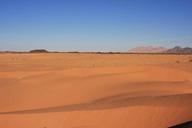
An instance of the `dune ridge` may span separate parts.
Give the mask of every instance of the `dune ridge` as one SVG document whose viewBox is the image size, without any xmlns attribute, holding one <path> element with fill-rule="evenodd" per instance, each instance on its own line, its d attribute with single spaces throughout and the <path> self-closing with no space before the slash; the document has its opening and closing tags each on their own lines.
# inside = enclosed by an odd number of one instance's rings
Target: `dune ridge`
<svg viewBox="0 0 192 128">
<path fill-rule="evenodd" d="M 130 106 L 143 105 L 156 106 L 154 105 L 173 106 L 177 106 L 175 105 L 184 106 L 190 104 L 192 104 L 192 101 L 188 102 L 184 101 L 187 99 L 191 99 L 192 97 L 192 93 L 187 93 L 185 94 L 174 94 L 158 96 L 146 96 L 130 97 L 126 97 L 126 95 L 124 94 L 112 96 L 94 100 L 90 102 L 78 104 L 74 104 L 62 106 L 55 106 L 48 108 L 40 108 L 29 110 L 22 110 L 6 112 L 1 112 L 0 115 L 3 114 L 28 114 L 54 112 L 74 111 L 85 111 L 103 109 L 108 109 L 125 107 Z M 175 100 L 171 103 L 165 101 L 167 100 L 168 101 L 171 99 Z M 162 101 L 165 104 L 161 104 Z M 158 102 L 155 100 L 159 100 Z"/>
</svg>

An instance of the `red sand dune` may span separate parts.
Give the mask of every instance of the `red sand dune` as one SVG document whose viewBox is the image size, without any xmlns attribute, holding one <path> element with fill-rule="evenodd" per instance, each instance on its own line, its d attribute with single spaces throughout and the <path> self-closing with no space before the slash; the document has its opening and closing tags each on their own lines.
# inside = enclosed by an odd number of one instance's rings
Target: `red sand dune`
<svg viewBox="0 0 192 128">
<path fill-rule="evenodd" d="M 0 127 L 5 128 L 58 128 L 164 128 L 188 121 L 192 119 L 192 69 L 191 62 L 188 61 L 192 56 L 188 55 L 183 56 L 167 55 L 114 55 L 82 54 L 0 54 L 0 95 L 1 99 L 0 106 Z"/>
</svg>

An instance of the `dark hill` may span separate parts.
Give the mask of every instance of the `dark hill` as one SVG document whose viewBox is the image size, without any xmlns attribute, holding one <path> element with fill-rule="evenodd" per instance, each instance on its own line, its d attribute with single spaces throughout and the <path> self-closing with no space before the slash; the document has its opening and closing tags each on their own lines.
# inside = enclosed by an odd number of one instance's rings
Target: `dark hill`
<svg viewBox="0 0 192 128">
<path fill-rule="evenodd" d="M 34 49 L 36 50 L 31 50 L 30 53 L 48 53 L 48 51 L 44 49 Z"/>
<path fill-rule="evenodd" d="M 192 53 L 192 48 L 188 47 L 183 48 L 178 46 L 175 47 L 171 49 L 169 49 L 168 48 L 167 53 Z"/>
</svg>

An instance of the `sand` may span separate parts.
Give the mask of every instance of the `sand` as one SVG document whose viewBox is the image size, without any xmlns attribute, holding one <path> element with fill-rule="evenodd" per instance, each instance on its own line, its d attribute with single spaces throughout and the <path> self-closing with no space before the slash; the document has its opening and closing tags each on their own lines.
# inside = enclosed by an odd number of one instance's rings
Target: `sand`
<svg viewBox="0 0 192 128">
<path fill-rule="evenodd" d="M 15 54 L 8 53 L 0 55 L 0 128 L 89 128 L 165 128 L 192 120 L 192 62 L 190 62 L 192 55 L 164 55 L 120 54 L 82 54 L 78 53 L 74 54 L 70 53 L 20 54 Z"/>
</svg>

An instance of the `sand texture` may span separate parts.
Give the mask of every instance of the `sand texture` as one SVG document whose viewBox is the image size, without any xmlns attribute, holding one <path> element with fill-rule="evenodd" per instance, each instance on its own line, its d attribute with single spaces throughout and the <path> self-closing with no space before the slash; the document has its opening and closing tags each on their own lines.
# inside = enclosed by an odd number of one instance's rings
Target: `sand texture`
<svg viewBox="0 0 192 128">
<path fill-rule="evenodd" d="M 159 55 L 151 54 L 147 55 L 137 54 L 104 54 L 62 53 L 20 54 L 2 53 L 0 56 L 0 128 L 167 128 L 185 122 L 192 120 L 192 55 Z"/>
</svg>

